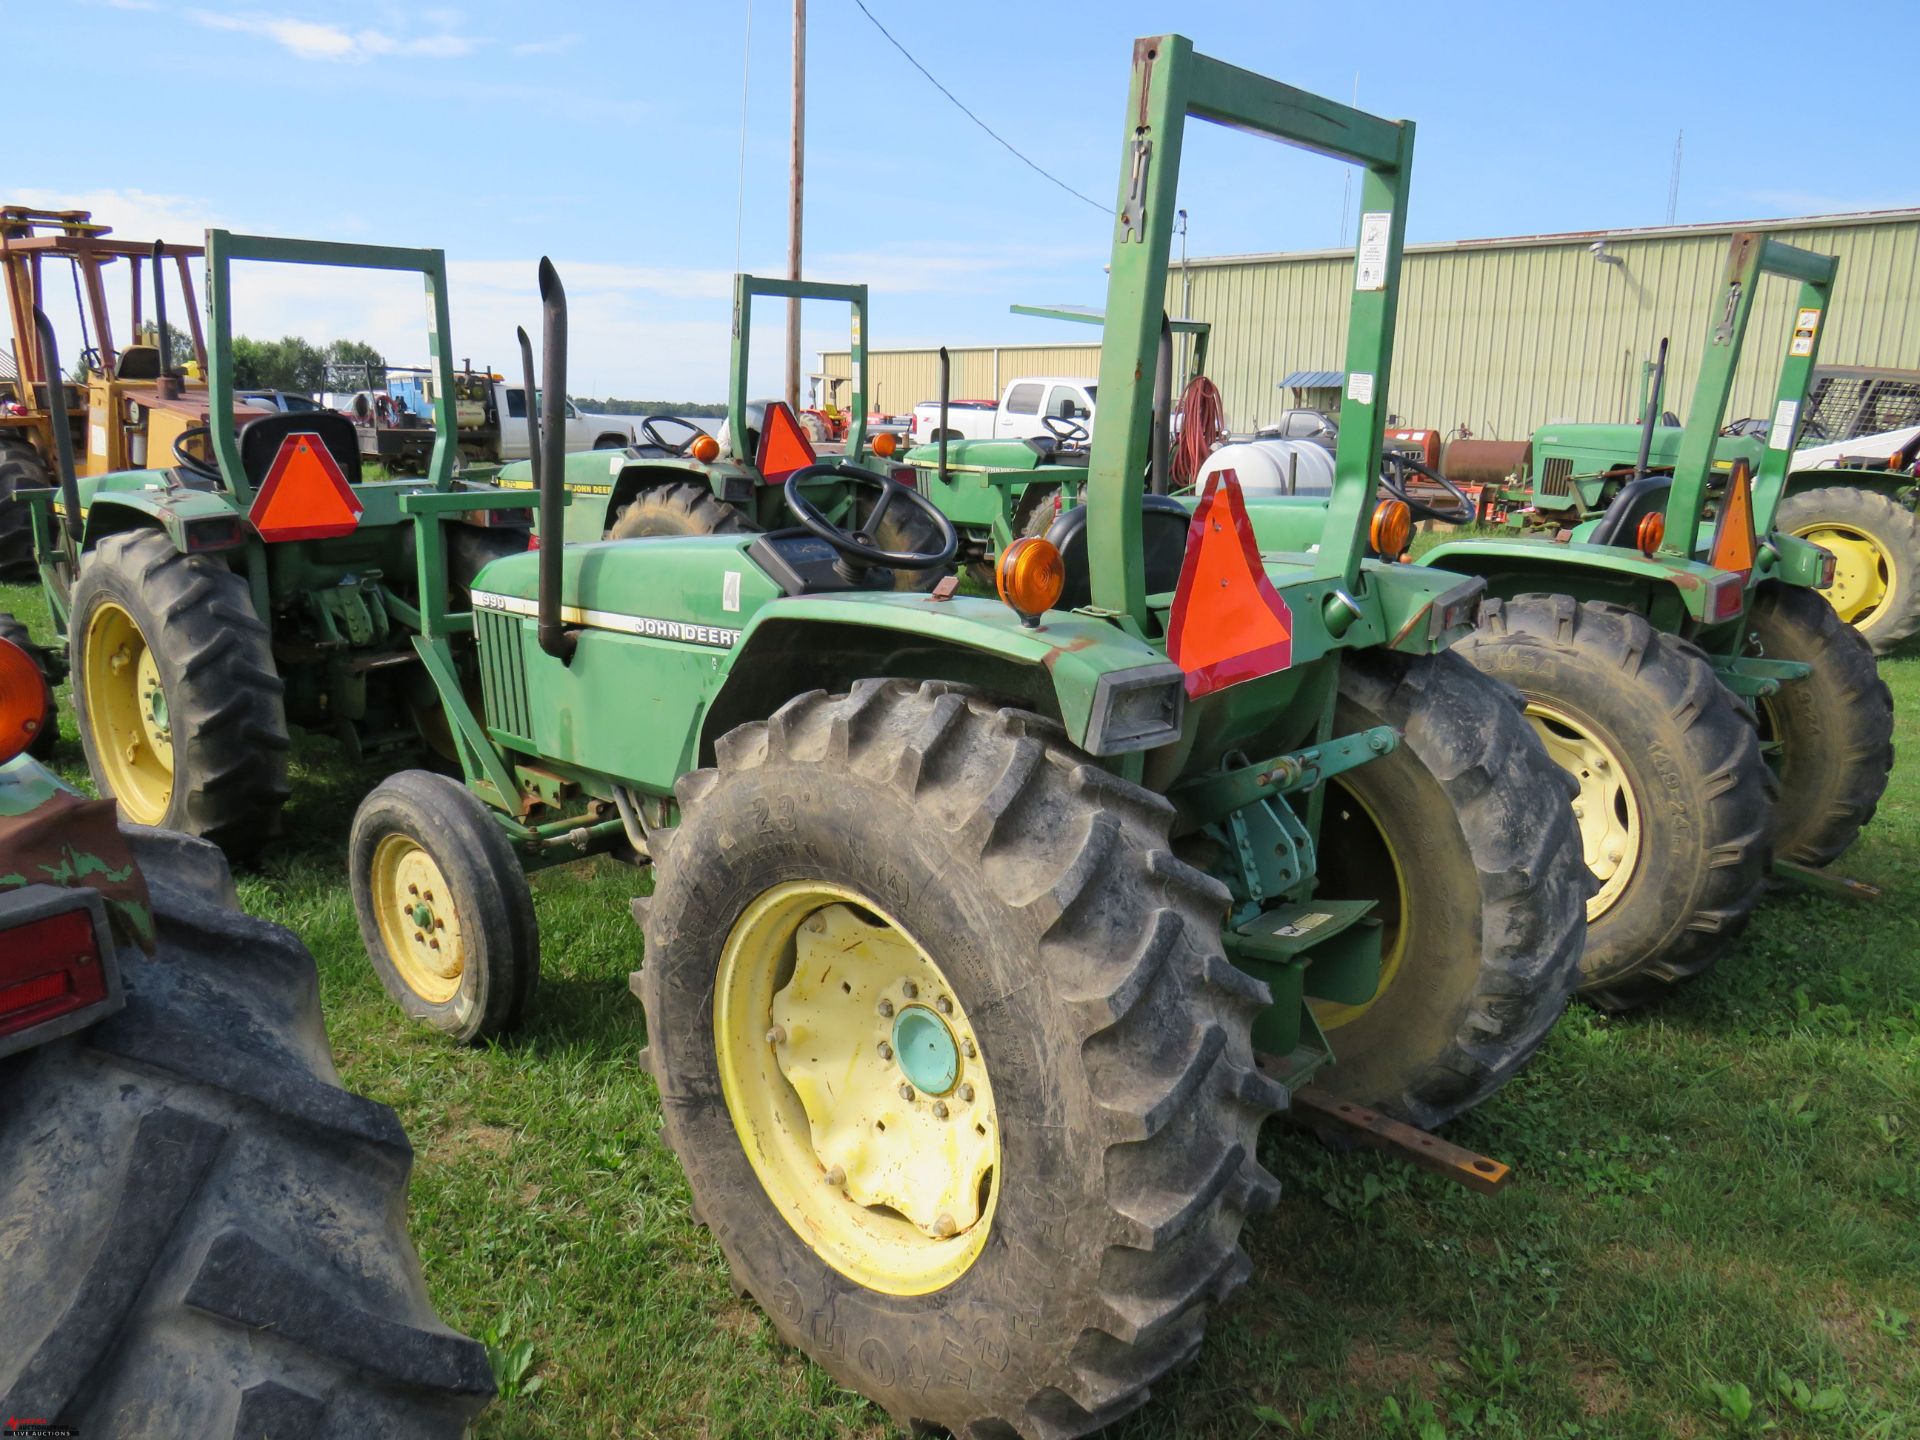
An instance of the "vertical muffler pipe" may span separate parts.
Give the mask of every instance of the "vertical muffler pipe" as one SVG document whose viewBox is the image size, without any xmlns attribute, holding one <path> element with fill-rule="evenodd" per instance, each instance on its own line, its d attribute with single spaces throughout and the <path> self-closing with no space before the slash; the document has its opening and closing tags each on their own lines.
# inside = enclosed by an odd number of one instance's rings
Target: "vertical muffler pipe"
<svg viewBox="0 0 1920 1440">
<path fill-rule="evenodd" d="M 538 500 L 540 539 L 538 579 L 538 640 L 543 652 L 566 661 L 572 658 L 576 637 L 565 629 L 561 615 L 562 560 L 565 546 L 563 508 L 567 316 L 564 289 L 550 259 L 543 257 L 538 270 L 543 313 L 542 383 L 536 393 L 530 345 L 523 331 L 519 332 L 528 394 L 530 459 Z M 538 393 L 540 418 L 534 421 L 534 394 Z"/>
<path fill-rule="evenodd" d="M 46 314 L 36 307 L 33 313 L 39 336 L 58 485 L 61 492 L 62 526 L 64 546 L 74 575 L 78 574 L 81 515 L 67 399 L 55 332 Z"/>
<path fill-rule="evenodd" d="M 1669 341 L 1663 337 L 1658 348 L 1646 411 L 1643 415 L 1639 450 L 1633 478 L 1638 479 L 1648 474 L 1653 434 L 1660 411 Z"/>
<path fill-rule="evenodd" d="M 938 477 L 943 484 L 948 481 L 947 458 L 949 406 L 950 400 L 950 357 L 947 347 L 941 346 L 939 352 L 938 361 L 939 365 L 938 456 Z"/>
<path fill-rule="evenodd" d="M 178 399 L 183 389 L 173 374 L 172 360 L 165 293 L 164 263 L 165 259 L 163 242 L 156 240 L 152 247 L 152 269 L 154 285 L 155 307 L 156 341 L 160 361 L 156 392 L 161 398 Z"/>
<path fill-rule="evenodd" d="M 1172 333 L 1169 321 L 1163 312 L 1157 350 L 1153 397 L 1153 425 L 1151 441 L 1149 487 L 1152 493 L 1162 496 L 1168 492 L 1172 393 Z"/>
</svg>

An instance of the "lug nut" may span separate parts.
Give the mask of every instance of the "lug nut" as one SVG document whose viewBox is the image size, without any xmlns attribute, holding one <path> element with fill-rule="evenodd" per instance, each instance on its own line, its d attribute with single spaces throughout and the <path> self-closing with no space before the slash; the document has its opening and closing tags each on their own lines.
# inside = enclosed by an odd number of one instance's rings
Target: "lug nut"
<svg viewBox="0 0 1920 1440">
<path fill-rule="evenodd" d="M 971 1103 L 974 1098 L 974 1089 L 970 1083 L 962 1083 L 957 1090 L 958 1097 L 962 1102 Z"/>
<path fill-rule="evenodd" d="M 944 1120 L 948 1117 L 948 1107 L 944 1101 L 936 1101 L 933 1106 L 933 1112 L 936 1118 Z"/>
<path fill-rule="evenodd" d="M 417 897 L 420 893 L 417 884 L 409 884 L 408 889 L 408 894 Z"/>
<path fill-rule="evenodd" d="M 935 1008 L 941 1015 L 951 1015 L 953 1008 L 951 1000 L 947 997 L 941 996 L 935 1001 Z"/>
<path fill-rule="evenodd" d="M 879 1015 L 885 1018 L 894 1016 L 894 1006 L 890 1000 L 883 998 L 878 1003 L 877 1010 Z"/>
<path fill-rule="evenodd" d="M 844 1187 L 846 1180 L 845 1170 L 840 1165 L 835 1165 L 828 1170 L 824 1177 L 826 1183 L 830 1186 L 836 1188 Z"/>
<path fill-rule="evenodd" d="M 785 1043 L 787 1036 L 784 1028 L 776 1024 L 766 1032 L 766 1040 L 769 1045 L 777 1046 Z"/>
<path fill-rule="evenodd" d="M 964 1055 L 968 1058 L 974 1058 L 976 1055 L 976 1048 L 973 1039 L 969 1038 L 962 1041 L 962 1050 Z"/>
<path fill-rule="evenodd" d="M 916 1093 L 913 1086 L 909 1083 L 902 1083 L 899 1088 L 899 1092 L 901 1098 L 910 1102 L 914 1100 Z"/>
<path fill-rule="evenodd" d="M 902 985 L 902 991 L 906 998 L 913 999 L 918 996 L 918 987 L 916 983 L 911 980 L 905 980 Z"/>
<path fill-rule="evenodd" d="M 940 1238 L 949 1238 L 957 1231 L 957 1226 L 952 1216 L 944 1212 L 935 1219 L 932 1229 L 935 1235 Z"/>
<path fill-rule="evenodd" d="M 877 1047 L 879 1057 L 884 1061 L 890 1061 L 893 1057 L 893 1050 L 889 1043 L 885 1041 L 880 1041 Z"/>
</svg>

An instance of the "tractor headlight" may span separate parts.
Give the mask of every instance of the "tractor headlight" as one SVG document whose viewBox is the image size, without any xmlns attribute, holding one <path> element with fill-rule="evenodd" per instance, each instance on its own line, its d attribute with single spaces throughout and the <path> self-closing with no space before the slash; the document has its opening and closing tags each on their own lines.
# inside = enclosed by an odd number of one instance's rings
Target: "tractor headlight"
<svg viewBox="0 0 1920 1440">
<path fill-rule="evenodd" d="M 1173 742 L 1180 736 L 1185 696 L 1185 676 L 1181 669 L 1168 661 L 1100 674 L 1090 708 L 1085 747 L 1092 754 L 1102 756 L 1146 750 Z"/>
</svg>

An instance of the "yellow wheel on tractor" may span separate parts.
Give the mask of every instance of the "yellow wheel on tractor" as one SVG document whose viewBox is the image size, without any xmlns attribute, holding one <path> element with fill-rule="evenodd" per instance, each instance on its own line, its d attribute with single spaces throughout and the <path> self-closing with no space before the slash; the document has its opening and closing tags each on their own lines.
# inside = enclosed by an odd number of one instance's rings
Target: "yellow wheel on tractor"
<svg viewBox="0 0 1920 1440">
<path fill-rule="evenodd" d="M 1058 725 L 945 683 L 863 679 L 845 696 L 815 692 L 717 739 L 715 767 L 680 779 L 681 824 L 653 838 L 663 861 L 645 918 L 646 1063 L 660 1089 L 663 1133 L 683 1164 L 696 1211 L 782 1337 L 906 1425 L 979 1436 L 1087 1433 L 1126 1411 L 1198 1349 L 1211 1309 L 1246 1279 L 1241 1224 L 1278 1194 L 1256 1157 L 1257 1130 L 1284 1095 L 1253 1063 L 1252 1023 L 1268 992 L 1226 960 L 1220 938 L 1226 890 L 1169 853 L 1170 806 L 1113 776 L 1067 743 Z"/>
<path fill-rule="evenodd" d="M 953 985 L 915 939 L 848 889 L 816 882 L 796 882 L 771 888 L 745 909 L 722 951 L 715 988 L 714 1031 L 721 1086 L 743 1148 L 769 1198 L 795 1232 L 840 1274 L 882 1294 L 915 1295 L 940 1289 L 966 1272 L 988 1240 L 997 1192 L 999 1125 L 986 1063 Z"/>
<path fill-rule="evenodd" d="M 1778 505 L 1776 528 L 1826 548 L 1835 556 L 1835 581 L 1823 594 L 1841 620 L 1859 631 L 1876 653 L 1885 653 L 1920 629 L 1920 521 L 1913 509 L 1889 495 L 1857 486 L 1835 485 L 1790 494 Z"/>
<path fill-rule="evenodd" d="M 1405 737 L 1397 749 L 1332 780 L 1323 798 L 1316 897 L 1373 900 L 1382 931 L 1380 980 L 1372 997 L 1359 1005 L 1313 1001 L 1316 1022 L 1327 1032 L 1336 1058 L 1325 1083 L 1341 1096 L 1429 1128 L 1473 1107 L 1524 1066 L 1563 1010 L 1577 981 L 1587 887 L 1565 779 L 1534 740 L 1508 692 L 1450 653 L 1422 657 L 1367 650 L 1343 659 L 1335 723 L 1339 734 L 1390 724 Z"/>
<path fill-rule="evenodd" d="M 444 776 L 414 769 L 391 776 L 374 789 L 358 806 L 349 839 L 349 880 L 363 941 L 383 986 L 409 1016 L 461 1042 L 476 1042 L 505 1033 L 521 1020 L 537 984 L 539 967 L 538 931 L 526 875 L 497 819 L 467 787 Z"/>
<path fill-rule="evenodd" d="M 216 555 L 184 555 L 158 530 L 132 530 L 108 536 L 84 556 L 72 590 L 70 630 L 75 717 L 90 770 L 101 792 L 116 799 L 127 821 L 194 834 L 241 852 L 274 832 L 288 792 L 288 734 L 282 681 L 276 671 L 267 629 L 254 613 L 247 582 Z"/>
<path fill-rule="evenodd" d="M 1586 904 L 1588 923 L 1598 920 L 1618 902 L 1641 861 L 1642 829 L 1640 805 L 1624 758 L 1614 750 L 1610 737 L 1590 720 L 1564 706 L 1536 698 L 1528 702 L 1525 713 L 1552 760 L 1575 779 L 1580 789 L 1573 802 L 1573 813 L 1580 831 L 1584 860 L 1598 887 Z"/>
</svg>

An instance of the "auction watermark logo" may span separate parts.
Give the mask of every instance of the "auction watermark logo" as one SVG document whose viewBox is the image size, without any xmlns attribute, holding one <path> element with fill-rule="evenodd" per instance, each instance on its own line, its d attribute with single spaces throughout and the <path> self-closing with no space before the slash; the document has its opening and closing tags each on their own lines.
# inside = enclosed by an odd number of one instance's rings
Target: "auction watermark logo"
<svg viewBox="0 0 1920 1440">
<path fill-rule="evenodd" d="M 44 1440 L 72 1440 L 81 1433 L 74 1427 L 55 1423 L 43 1418 L 8 1416 L 4 1422 L 4 1428 L 0 1428 L 0 1435 L 10 1440 L 15 1437 L 40 1437 Z"/>
</svg>

